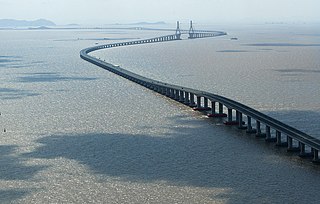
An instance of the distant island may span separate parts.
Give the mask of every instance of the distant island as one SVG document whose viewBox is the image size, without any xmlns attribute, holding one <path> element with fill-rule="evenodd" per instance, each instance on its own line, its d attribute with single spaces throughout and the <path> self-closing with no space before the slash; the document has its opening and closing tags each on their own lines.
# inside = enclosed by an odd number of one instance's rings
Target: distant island
<svg viewBox="0 0 320 204">
<path fill-rule="evenodd" d="M 162 25 L 167 24 L 163 21 L 158 21 L 160 22 L 143 22 L 131 23 L 131 25 Z"/>
<path fill-rule="evenodd" d="M 164 25 L 167 23 L 163 21 L 158 21 L 160 22 L 143 22 L 129 23 L 116 23 L 112 25 Z"/>
<path fill-rule="evenodd" d="M 40 19 L 32 21 L 23 20 L 7 19 L 0 19 L 0 27 L 10 28 L 21 27 L 28 27 L 33 26 L 31 27 L 51 26 L 55 26 L 57 25 L 53 22 L 45 19 Z"/>
</svg>

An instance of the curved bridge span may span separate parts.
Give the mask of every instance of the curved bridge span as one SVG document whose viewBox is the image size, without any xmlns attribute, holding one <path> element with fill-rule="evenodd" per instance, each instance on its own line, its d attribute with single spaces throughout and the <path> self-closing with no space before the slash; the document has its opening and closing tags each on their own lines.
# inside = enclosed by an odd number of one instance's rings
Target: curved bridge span
<svg viewBox="0 0 320 204">
<path fill-rule="evenodd" d="M 286 147 L 288 152 L 298 152 L 300 157 L 312 158 L 312 162 L 319 164 L 320 162 L 319 158 L 320 140 L 260 112 L 236 101 L 216 94 L 190 88 L 158 81 L 142 76 L 101 60 L 89 55 L 89 53 L 97 50 L 116 47 L 150 43 L 154 43 L 179 40 L 181 39 L 181 34 L 187 34 L 179 30 L 176 34 L 163 36 L 147 39 L 107 44 L 86 48 L 80 51 L 80 57 L 83 59 L 100 67 L 141 85 L 145 87 L 193 108 L 194 110 L 207 112 L 209 117 L 226 117 L 225 125 L 235 125 L 241 130 L 245 130 L 249 134 L 254 134 L 258 137 L 264 138 L 266 142 L 275 142 L 277 146 Z M 189 32 L 189 39 L 221 36 L 226 34 L 225 32 L 215 31 L 197 31 Z M 252 125 L 252 121 L 255 121 L 255 126 Z"/>
</svg>

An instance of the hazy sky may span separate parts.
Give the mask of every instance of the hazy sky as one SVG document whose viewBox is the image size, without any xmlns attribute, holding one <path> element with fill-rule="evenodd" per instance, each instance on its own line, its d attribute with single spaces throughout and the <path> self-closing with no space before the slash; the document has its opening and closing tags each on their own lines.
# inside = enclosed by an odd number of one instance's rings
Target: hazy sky
<svg viewBox="0 0 320 204">
<path fill-rule="evenodd" d="M 199 22 L 211 23 L 224 22 L 235 22 L 239 21 L 244 22 L 256 21 L 260 22 L 271 21 L 302 22 L 320 22 L 320 0 L 0 0 L 0 19 L 5 18 L 35 20 L 35 19 L 44 18 L 51 20 L 58 24 L 67 24 L 71 23 L 88 24 L 127 23 L 141 21 L 164 21 L 169 22 L 192 20 Z"/>
</svg>

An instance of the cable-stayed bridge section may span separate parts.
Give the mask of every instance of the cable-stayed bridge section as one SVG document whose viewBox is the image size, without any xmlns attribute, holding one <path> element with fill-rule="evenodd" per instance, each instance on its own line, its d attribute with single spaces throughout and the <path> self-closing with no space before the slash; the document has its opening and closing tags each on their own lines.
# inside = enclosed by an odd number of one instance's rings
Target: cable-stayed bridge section
<svg viewBox="0 0 320 204">
<path fill-rule="evenodd" d="M 80 51 L 80 57 L 85 60 L 107 70 L 170 98 L 193 108 L 194 110 L 206 113 L 208 117 L 213 117 L 226 118 L 224 124 L 237 126 L 239 130 L 244 130 L 249 134 L 255 134 L 255 137 L 264 138 L 266 142 L 274 142 L 277 146 L 286 148 L 288 152 L 298 152 L 299 157 L 308 158 L 312 158 L 313 163 L 320 163 L 319 156 L 320 144 L 320 140 L 311 136 L 284 123 L 260 112 L 252 108 L 231 99 L 216 94 L 190 88 L 159 81 L 142 76 L 89 55 L 89 53 L 97 50 L 117 47 L 141 44 L 173 41 L 182 39 L 181 35 L 189 34 L 188 39 L 193 39 L 200 38 L 221 36 L 227 33 L 219 31 L 204 31 L 194 30 L 191 21 L 189 30 L 180 30 L 179 22 L 177 22 L 177 28 L 175 34 L 139 40 L 125 42 L 113 43 L 86 48 Z"/>
</svg>

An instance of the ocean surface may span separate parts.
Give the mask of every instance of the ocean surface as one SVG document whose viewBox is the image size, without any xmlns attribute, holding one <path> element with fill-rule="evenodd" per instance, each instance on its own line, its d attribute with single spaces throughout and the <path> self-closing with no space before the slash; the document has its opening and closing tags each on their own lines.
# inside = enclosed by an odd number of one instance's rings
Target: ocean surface
<svg viewBox="0 0 320 204">
<path fill-rule="evenodd" d="M 317 203 L 320 199 L 320 168 L 278 147 L 233 128 L 222 125 L 222 120 L 209 119 L 185 106 L 80 59 L 79 50 L 98 44 L 126 41 L 164 35 L 169 32 L 158 31 L 111 29 L 81 29 L 75 30 L 0 30 L 0 203 Z M 234 99 L 291 125 L 315 137 L 320 139 L 320 27 L 316 25 L 301 24 L 297 25 L 263 25 L 224 26 L 220 25 L 196 28 L 227 31 L 228 36 L 122 47 L 98 51 L 91 54 L 142 75 L 155 79 L 215 93 Z M 235 36 L 239 40 L 230 40 Z"/>
</svg>

